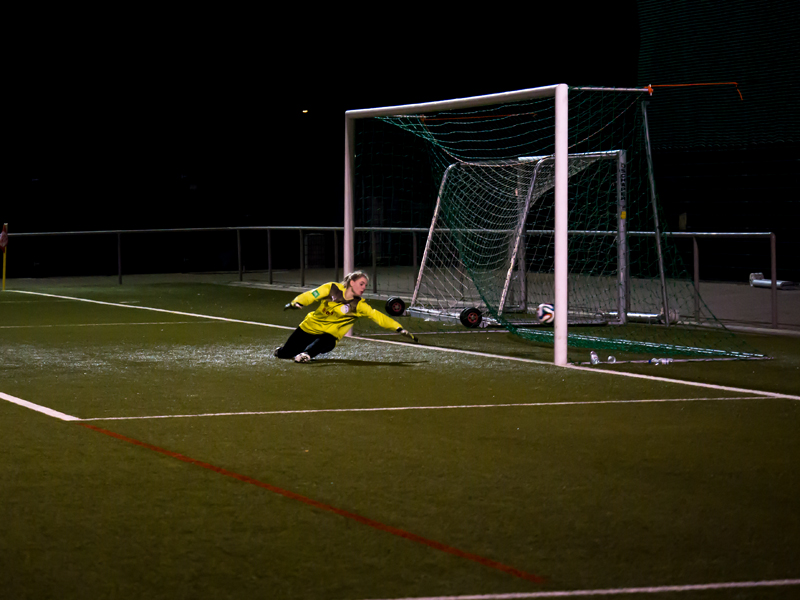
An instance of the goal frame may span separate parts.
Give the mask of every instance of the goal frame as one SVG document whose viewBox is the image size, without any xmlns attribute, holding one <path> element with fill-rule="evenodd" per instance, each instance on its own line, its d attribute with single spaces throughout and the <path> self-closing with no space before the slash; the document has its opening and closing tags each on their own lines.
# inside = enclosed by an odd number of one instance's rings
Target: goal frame
<svg viewBox="0 0 800 600">
<path fill-rule="evenodd" d="M 355 163 L 355 122 L 360 119 L 468 108 L 550 97 L 554 99 L 555 116 L 554 139 L 554 193 L 555 197 L 554 218 L 554 281 L 555 285 L 554 304 L 560 307 L 568 307 L 568 138 L 569 88 L 565 83 L 501 93 L 424 103 L 401 105 L 345 111 L 345 153 L 344 228 L 344 240 L 343 265 L 345 272 L 352 272 L 355 267 L 355 224 L 354 201 Z M 568 339 L 567 310 L 556 310 L 554 318 L 554 364 L 561 366 L 567 366 L 567 343 Z M 642 93 L 648 89 L 634 88 L 626 91 Z M 624 91 L 619 88 L 607 88 L 616 91 Z M 600 91 L 604 88 L 591 88 Z"/>
<path fill-rule="evenodd" d="M 514 275 L 519 275 L 522 289 L 520 290 L 522 306 L 515 307 L 527 313 L 527 265 L 524 256 L 525 236 L 532 233 L 551 233 L 547 231 L 528 231 L 525 227 L 529 213 L 534 189 L 538 182 L 538 171 L 543 165 L 554 162 L 553 155 L 541 156 L 523 156 L 508 161 L 460 162 L 453 163 L 446 169 L 439 187 L 439 191 L 411 300 L 409 311 L 413 312 L 419 295 L 435 233 L 444 231 L 440 225 L 440 216 L 442 197 L 451 171 L 460 167 L 480 167 L 491 168 L 516 163 L 537 163 L 525 194 L 525 202 L 510 245 L 512 252 L 497 309 L 498 314 L 504 314 Z M 629 298 L 629 282 L 626 206 L 626 150 L 611 150 L 607 151 L 568 154 L 568 159 L 608 160 L 614 163 L 616 182 L 615 189 L 617 226 L 615 231 L 568 231 L 568 235 L 614 235 L 617 249 L 617 289 L 615 310 L 605 312 L 616 317 L 610 323 L 623 326 L 627 321 Z"/>
</svg>

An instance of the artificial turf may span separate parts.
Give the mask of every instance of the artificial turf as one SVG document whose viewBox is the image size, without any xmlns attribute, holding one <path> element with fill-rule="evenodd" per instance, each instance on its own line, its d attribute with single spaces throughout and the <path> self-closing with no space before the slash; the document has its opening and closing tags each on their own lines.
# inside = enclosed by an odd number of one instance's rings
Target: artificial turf
<svg viewBox="0 0 800 600">
<path fill-rule="evenodd" d="M 800 548 L 799 401 L 559 368 L 548 364 L 441 351 L 437 346 L 547 362 L 551 350 L 502 334 L 426 335 L 421 346 L 388 345 L 376 340 L 345 340 L 331 355 L 304 366 L 270 355 L 297 323 L 298 313 L 280 311 L 290 292 L 190 283 L 121 286 L 29 286 L 29 290 L 115 303 L 111 306 L 14 293 L 0 294 L 3 327 L 0 345 L 0 391 L 83 419 L 237 413 L 217 416 L 64 422 L 7 402 L 0 402 L 0 496 L 5 528 L 0 540 L 4 592 L 9 598 L 82 597 L 213 598 L 384 598 L 616 588 L 798 578 Z M 602 367 L 722 385 L 799 395 L 796 344 L 768 337 L 772 361 Z M 247 478 L 543 578 L 539 584 L 248 483 Z M 800 588 L 791 586 L 658 595 L 665 598 L 791 598 Z M 165 453 L 84 427 L 84 423 L 162 449 Z M 207 319 L 201 315 L 279 325 L 275 327 Z M 202 316 L 137 310 L 129 306 L 152 307 Z"/>
</svg>

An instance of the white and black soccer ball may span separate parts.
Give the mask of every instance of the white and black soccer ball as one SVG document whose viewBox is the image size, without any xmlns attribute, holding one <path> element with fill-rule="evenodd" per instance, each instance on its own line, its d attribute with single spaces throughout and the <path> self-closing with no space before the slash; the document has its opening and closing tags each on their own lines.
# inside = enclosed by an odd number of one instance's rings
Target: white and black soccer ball
<svg viewBox="0 0 800 600">
<path fill-rule="evenodd" d="M 537 311 L 537 316 L 538 320 L 542 323 L 552 323 L 554 319 L 554 305 L 547 303 L 543 303 L 538 306 Z"/>
</svg>

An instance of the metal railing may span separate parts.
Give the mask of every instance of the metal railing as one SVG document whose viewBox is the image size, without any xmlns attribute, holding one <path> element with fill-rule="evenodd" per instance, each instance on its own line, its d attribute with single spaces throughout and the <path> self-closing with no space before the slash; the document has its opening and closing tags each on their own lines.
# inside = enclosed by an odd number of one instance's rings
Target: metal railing
<svg viewBox="0 0 800 600">
<path fill-rule="evenodd" d="M 334 238 L 334 280 L 340 280 L 339 235 L 344 233 L 344 227 L 278 226 L 167 228 L 162 229 L 49 232 L 9 233 L 8 239 L 40 237 L 116 235 L 118 281 L 121 286 L 123 279 L 122 237 L 158 233 L 188 233 L 235 232 L 239 281 L 243 281 L 244 275 L 241 232 L 262 231 L 267 233 L 267 263 L 268 283 L 273 284 L 273 260 L 272 233 L 294 231 L 298 233 L 298 249 L 300 269 L 300 285 L 305 287 L 306 235 L 310 233 L 330 232 Z M 672 232 L 661 234 L 665 237 L 680 238 L 692 238 L 693 274 L 695 293 L 695 312 L 699 314 L 700 260 L 697 239 L 770 239 L 771 317 L 771 328 L 778 328 L 778 312 L 776 248 L 776 235 L 771 232 Z M 419 267 L 419 234 L 428 235 L 429 228 L 387 227 L 376 228 L 364 227 L 355 227 L 355 233 L 370 233 L 373 293 L 377 293 L 379 269 L 376 234 L 389 233 L 412 233 L 412 264 L 415 270 Z M 617 231 L 602 231 L 570 230 L 568 235 L 613 236 L 619 235 Z M 656 236 L 654 231 L 628 231 L 627 236 Z M 525 235 L 542 235 L 553 234 L 553 230 L 527 230 Z"/>
</svg>

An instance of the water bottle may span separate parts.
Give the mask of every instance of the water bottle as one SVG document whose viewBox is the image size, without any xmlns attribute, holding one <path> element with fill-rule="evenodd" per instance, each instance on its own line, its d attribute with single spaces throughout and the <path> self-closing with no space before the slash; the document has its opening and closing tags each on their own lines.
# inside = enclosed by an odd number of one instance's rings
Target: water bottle
<svg viewBox="0 0 800 600">
<path fill-rule="evenodd" d="M 608 363 L 612 364 L 616 362 L 616 358 L 612 355 L 610 355 L 609 357 L 608 355 L 607 363 Z"/>
<path fill-rule="evenodd" d="M 600 363 L 599 358 L 596 352 L 591 350 L 590 355 L 590 360 L 592 365 L 595 365 Z"/>
<path fill-rule="evenodd" d="M 673 359 L 671 358 L 664 358 L 662 359 L 661 360 L 661 364 L 665 364 L 665 365 L 669 364 L 673 362 Z"/>
<path fill-rule="evenodd" d="M 653 358 L 648 361 L 650 363 L 648 364 L 658 365 L 662 364 L 662 359 L 657 358 Z"/>
</svg>

